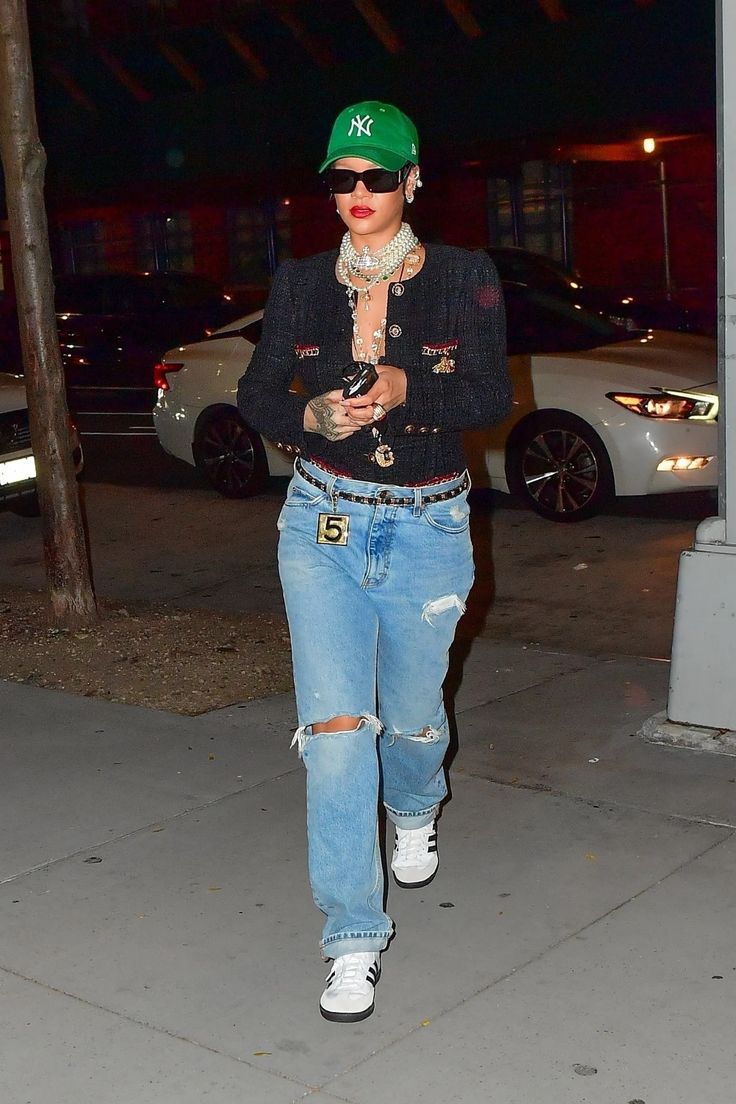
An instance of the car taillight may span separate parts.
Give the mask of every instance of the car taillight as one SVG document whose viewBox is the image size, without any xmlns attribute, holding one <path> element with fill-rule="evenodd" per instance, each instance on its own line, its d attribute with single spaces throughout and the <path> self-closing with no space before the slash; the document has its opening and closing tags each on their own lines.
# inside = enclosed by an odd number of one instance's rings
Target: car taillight
<svg viewBox="0 0 736 1104">
<path fill-rule="evenodd" d="M 167 377 L 169 373 L 174 373 L 179 371 L 184 367 L 183 363 L 173 363 L 161 362 L 155 365 L 153 372 L 154 387 L 162 391 L 166 391 L 170 390 L 170 384 Z"/>
</svg>

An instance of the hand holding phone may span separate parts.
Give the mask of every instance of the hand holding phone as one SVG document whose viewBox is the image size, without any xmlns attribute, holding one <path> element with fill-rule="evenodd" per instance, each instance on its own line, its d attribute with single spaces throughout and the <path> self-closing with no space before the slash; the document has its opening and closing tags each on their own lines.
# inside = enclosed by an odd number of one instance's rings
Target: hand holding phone
<svg viewBox="0 0 736 1104">
<path fill-rule="evenodd" d="M 342 377 L 344 383 L 343 398 L 354 398 L 366 394 L 378 380 L 378 374 L 374 365 L 367 362 L 354 361 L 343 370 Z"/>
</svg>

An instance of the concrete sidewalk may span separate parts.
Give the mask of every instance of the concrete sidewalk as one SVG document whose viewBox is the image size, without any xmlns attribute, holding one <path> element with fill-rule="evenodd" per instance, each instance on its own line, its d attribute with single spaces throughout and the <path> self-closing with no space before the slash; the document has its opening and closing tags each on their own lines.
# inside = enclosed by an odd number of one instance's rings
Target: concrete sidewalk
<svg viewBox="0 0 736 1104">
<path fill-rule="evenodd" d="M 5 1104 L 282 1104 L 308 1098 L 316 1103 L 384 1104 L 412 1100 L 433 1104 L 733 1104 L 733 1007 L 736 996 L 736 758 L 648 745 L 636 734 L 642 722 L 666 703 L 667 664 L 646 659 L 594 659 L 475 640 L 454 683 L 460 745 L 451 766 L 452 797 L 440 822 L 441 870 L 432 885 L 416 892 L 389 887 L 389 906 L 398 934 L 384 958 L 375 1016 L 357 1025 L 329 1025 L 316 1007 L 326 970 L 316 948 L 322 919 L 312 905 L 306 877 L 302 767 L 288 745 L 295 721 L 290 697 L 275 697 L 191 719 L 9 683 L 0 684 L 2 727 L 0 902 L 0 1101 Z"/>
</svg>

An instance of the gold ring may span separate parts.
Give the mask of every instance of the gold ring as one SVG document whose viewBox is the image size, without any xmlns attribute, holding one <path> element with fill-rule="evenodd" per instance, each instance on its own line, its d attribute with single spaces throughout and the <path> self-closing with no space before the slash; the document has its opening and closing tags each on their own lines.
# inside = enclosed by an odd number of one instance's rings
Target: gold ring
<svg viewBox="0 0 736 1104">
<path fill-rule="evenodd" d="M 372 404 L 374 415 L 374 421 L 382 420 L 386 416 L 387 412 L 385 408 L 379 403 L 377 402 Z"/>
</svg>

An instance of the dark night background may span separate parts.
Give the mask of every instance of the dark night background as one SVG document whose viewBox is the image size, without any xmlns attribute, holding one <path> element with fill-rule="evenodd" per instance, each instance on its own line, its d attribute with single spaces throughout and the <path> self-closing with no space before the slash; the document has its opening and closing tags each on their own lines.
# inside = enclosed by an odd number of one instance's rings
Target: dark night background
<svg viewBox="0 0 736 1104">
<path fill-rule="evenodd" d="M 95 197 L 158 183 L 237 177 L 256 191 L 285 170 L 307 180 L 319 160 L 333 116 L 348 101 L 373 97 L 394 101 L 413 114 L 422 137 L 425 162 L 489 155 L 543 139 L 603 140 L 650 131 L 711 131 L 714 106 L 714 12 L 711 0 L 566 0 L 551 5 L 529 0 L 474 0 L 466 5 L 477 37 L 467 36 L 441 0 L 380 0 L 372 6 L 387 22 L 376 30 L 349 0 L 281 3 L 118 0 L 115 4 L 69 0 L 29 0 L 40 128 L 49 157 L 48 190 L 53 199 Z M 110 54 L 138 84 L 139 99 L 112 73 Z M 234 32 L 254 55 L 249 65 L 227 37 Z M 192 68 L 187 79 L 168 55 L 171 47 Z"/>
</svg>

